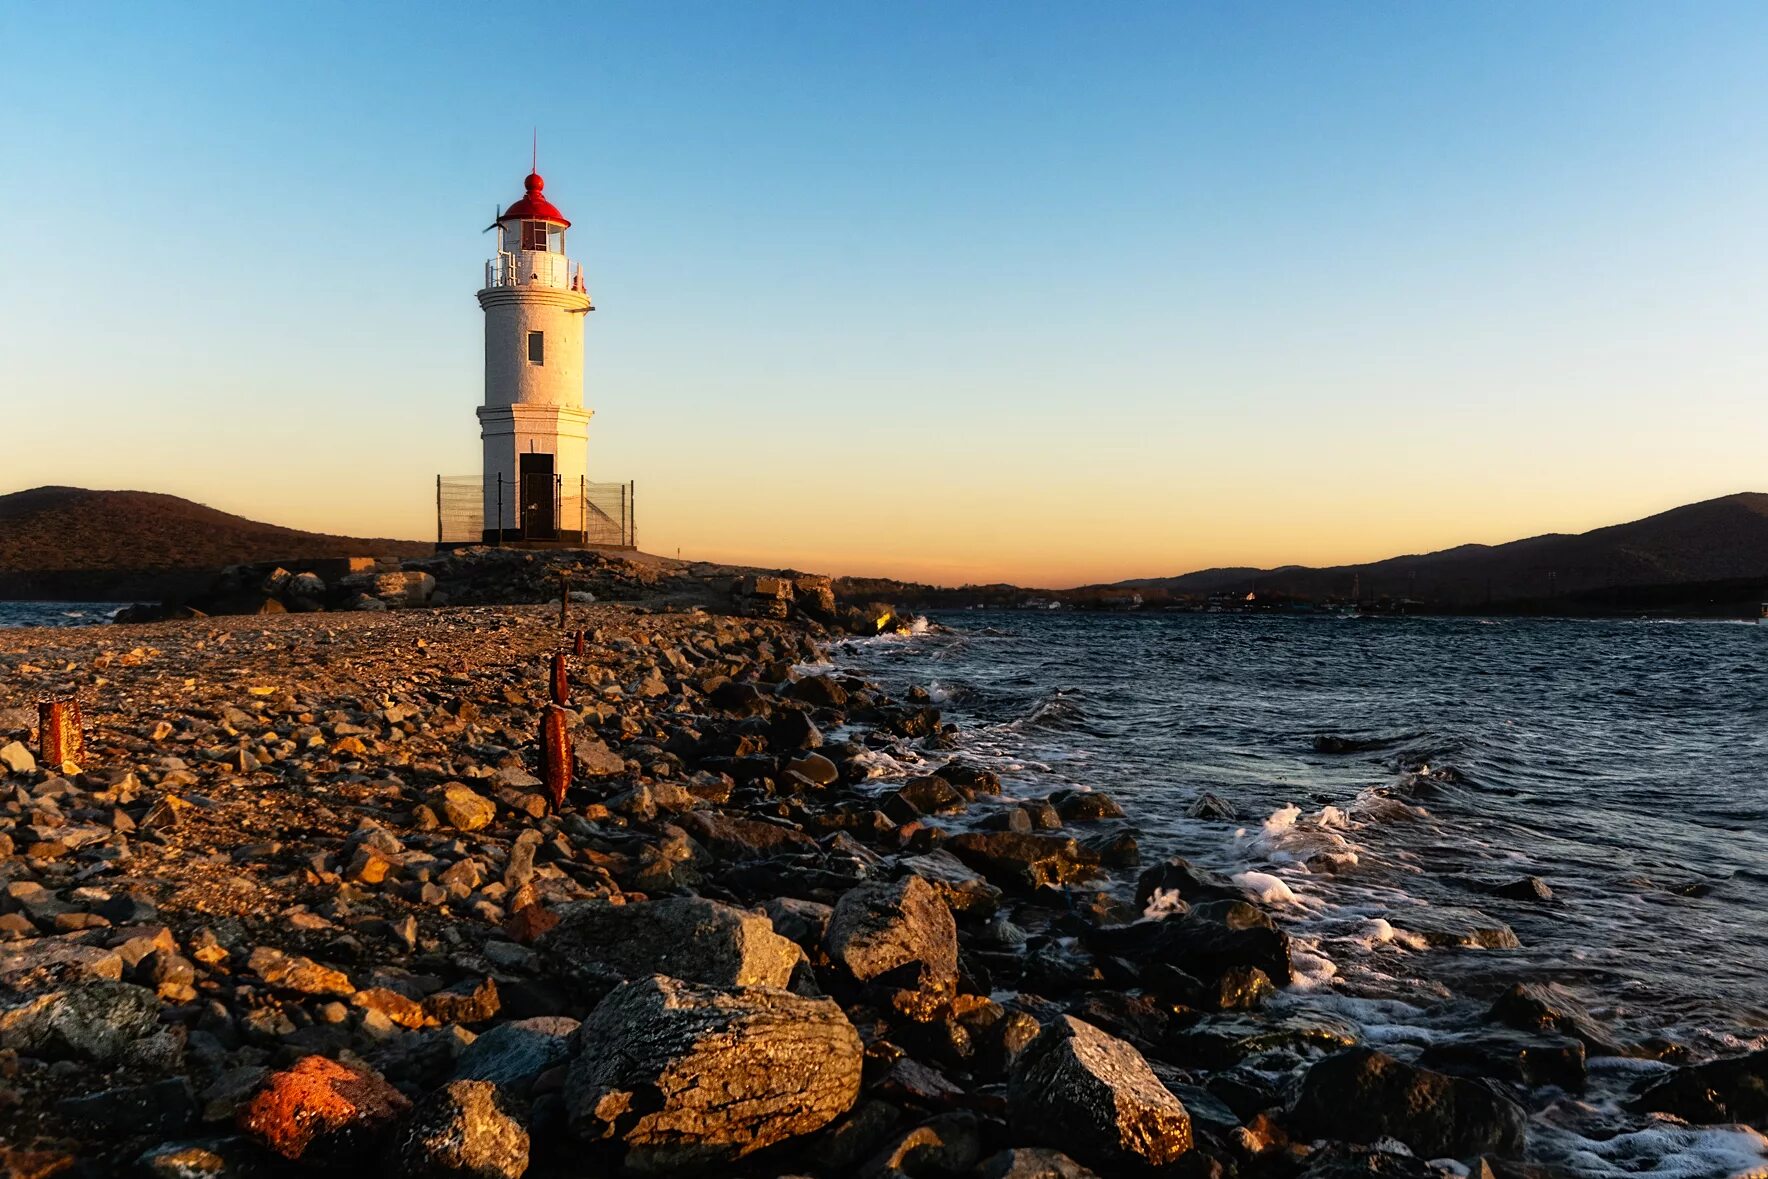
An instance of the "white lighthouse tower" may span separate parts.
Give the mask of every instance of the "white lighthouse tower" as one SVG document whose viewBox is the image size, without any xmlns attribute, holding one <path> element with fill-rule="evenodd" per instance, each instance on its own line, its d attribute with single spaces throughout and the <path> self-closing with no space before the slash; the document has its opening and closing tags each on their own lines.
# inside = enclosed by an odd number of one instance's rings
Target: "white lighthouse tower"
<svg viewBox="0 0 1768 1179">
<path fill-rule="evenodd" d="M 587 426 L 592 415 L 583 402 L 584 322 L 593 305 L 584 285 L 581 266 L 573 266 L 565 252 L 565 235 L 570 223 L 544 195 L 544 178 L 534 172 L 525 177 L 525 195 L 497 216 L 498 254 L 485 265 L 485 287 L 476 293 L 485 321 L 484 404 L 477 409 L 483 446 L 484 541 L 583 541 L 578 502 L 587 479 Z"/>
</svg>

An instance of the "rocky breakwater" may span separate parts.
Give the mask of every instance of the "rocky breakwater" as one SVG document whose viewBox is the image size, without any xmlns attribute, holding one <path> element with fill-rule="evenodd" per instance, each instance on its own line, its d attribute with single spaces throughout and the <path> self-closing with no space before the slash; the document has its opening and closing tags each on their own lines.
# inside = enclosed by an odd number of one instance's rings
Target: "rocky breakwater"
<svg viewBox="0 0 1768 1179">
<path fill-rule="evenodd" d="M 892 777 L 890 751 L 941 749 L 953 736 L 922 692 L 902 699 L 822 666 L 817 624 L 591 605 L 576 612 L 585 642 L 565 663 L 573 783 L 560 809 L 547 802 L 538 737 L 562 636 L 548 607 L 248 618 L 8 635 L 0 679 L 0 1162 L 11 1174 L 776 1175 L 957 1177 L 1434 1174 L 1433 1156 L 1509 1174 L 1526 1134 L 1515 1084 L 1401 1063 L 1364 1047 L 1332 1016 L 1268 1007 L 1293 971 L 1285 933 L 1230 883 L 1176 860 L 1143 872 L 1133 901 L 1134 825 L 1102 791 L 1013 800 L 993 774 L 957 760 L 918 778 Z M 35 698 L 74 691 L 89 728 L 81 765 L 37 766 L 29 748 Z M 1731 1116 L 1760 1116 L 1759 1092 L 1741 1072 L 1653 1091 L 1656 1109 L 1724 1102 Z M 1515 1045 L 1577 1040 L 1578 1014 L 1526 993 L 1504 1008 Z"/>
</svg>

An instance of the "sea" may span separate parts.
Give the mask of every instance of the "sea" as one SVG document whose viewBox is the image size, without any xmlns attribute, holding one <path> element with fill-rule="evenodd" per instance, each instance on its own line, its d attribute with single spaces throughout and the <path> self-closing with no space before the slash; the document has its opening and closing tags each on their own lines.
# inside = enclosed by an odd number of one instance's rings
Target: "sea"
<svg viewBox="0 0 1768 1179">
<path fill-rule="evenodd" d="M 1531 1094 L 1530 1158 L 1582 1175 L 1711 1176 L 1768 1173 L 1768 1138 L 1745 1128 L 1691 1128 L 1625 1111 L 1628 1089 L 1670 1063 L 1768 1048 L 1768 625 L 1742 623 L 966 610 L 932 615 L 915 635 L 850 641 L 837 662 L 901 692 L 920 685 L 962 730 L 959 755 L 1000 771 L 1008 793 L 1037 798 L 1062 785 L 1106 790 L 1138 830 L 1144 866 L 1176 853 L 1228 875 L 1271 910 L 1293 935 L 1299 979 L 1276 1003 L 1350 1019 L 1366 1041 L 1403 1056 L 1481 1025 L 1493 998 L 1517 980 L 1565 985 L 1623 1042 L 1650 1045 L 1662 1059 L 1593 1058 L 1587 1092 Z M 1503 921 L 1522 944 L 1517 950 L 1434 946 L 1417 931 L 1446 919 L 1479 928 Z M 1511 900 L 1490 890 L 1532 875 L 1549 885 L 1552 901 Z M 1235 817 L 1190 817 L 1206 793 L 1228 805 Z M 926 752 L 929 767 L 952 754 Z"/>
<path fill-rule="evenodd" d="M 92 602 L 7 601 L 0 599 L 0 629 L 14 627 L 72 626 L 98 625 L 111 622 L 115 614 L 130 603 Z"/>
</svg>

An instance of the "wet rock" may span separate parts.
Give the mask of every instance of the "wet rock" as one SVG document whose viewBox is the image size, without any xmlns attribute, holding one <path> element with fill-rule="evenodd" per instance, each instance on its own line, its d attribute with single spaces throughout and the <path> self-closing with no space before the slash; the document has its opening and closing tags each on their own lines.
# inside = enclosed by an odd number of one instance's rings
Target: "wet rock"
<svg viewBox="0 0 1768 1179">
<path fill-rule="evenodd" d="M 141 1041 L 158 1026 L 160 1009 L 157 996 L 150 990 L 127 983 L 91 981 L 56 991 L 36 994 L 0 1009 L 0 1048 L 14 1049 L 27 1055 L 80 1059 L 111 1065 L 137 1054 Z"/>
<path fill-rule="evenodd" d="M 1048 1025 L 1015 1062 L 1009 1082 L 1008 1111 L 1014 1131 L 1030 1140 L 1057 1146 L 1101 1166 L 1142 1165 L 1163 1167 L 1193 1148 L 1191 1121 L 1182 1104 L 1158 1080 L 1144 1058 L 1131 1045 L 1068 1015 Z"/>
<path fill-rule="evenodd" d="M 1261 909 L 1243 900 L 1201 902 L 1184 915 L 1089 931 L 1088 940 L 1095 950 L 1137 962 L 1172 964 L 1212 987 L 1231 970 L 1256 967 L 1278 986 L 1287 986 L 1293 979 L 1288 937 Z"/>
<path fill-rule="evenodd" d="M 1485 1082 L 1454 1077 L 1403 1063 L 1377 1050 L 1360 1046 L 1318 1062 L 1308 1072 L 1291 1118 L 1292 1131 L 1304 1138 L 1331 1139 L 1367 1144 L 1386 1138 L 1398 1140 L 1423 1157 L 1466 1157 L 1487 1152 L 1514 1157 L 1523 1149 L 1527 1119 L 1522 1109 Z"/>
<path fill-rule="evenodd" d="M 949 1006 L 958 982 L 958 949 L 955 919 L 935 889 L 919 876 L 912 875 L 893 883 L 866 883 L 845 892 L 835 906 L 823 943 L 829 958 L 856 981 L 885 989 L 891 1009 L 914 1018 L 930 1019 Z"/>
<path fill-rule="evenodd" d="M 1096 856 L 1070 837 L 1002 832 L 966 832 L 947 840 L 946 849 L 996 883 L 1029 891 L 1044 887 L 1055 888 L 1098 875 Z"/>
<path fill-rule="evenodd" d="M 1263 1053 L 1280 1052 L 1301 1056 L 1342 1050 L 1355 1044 L 1359 1036 L 1356 1025 L 1327 1011 L 1301 1010 L 1278 1016 L 1254 1017 L 1238 1013 L 1206 1017 L 1169 1036 L 1165 1045 L 1167 1058 L 1178 1064 L 1223 1069 Z"/>
<path fill-rule="evenodd" d="M 560 923 L 540 940 L 539 947 L 546 958 L 588 995 L 597 998 L 621 982 L 659 972 L 689 982 L 721 986 L 786 987 L 802 954 L 797 945 L 776 933 L 767 917 L 700 897 L 675 897 L 622 905 L 585 901 L 562 910 Z"/>
<path fill-rule="evenodd" d="M 1090 822 L 1124 817 L 1124 810 L 1106 793 L 1094 790 L 1066 789 L 1052 794 L 1049 799 L 1064 822 Z"/>
<path fill-rule="evenodd" d="M 1457 1076 L 1493 1078 L 1528 1088 L 1551 1084 L 1570 1091 L 1582 1090 L 1586 1079 L 1586 1049 L 1582 1042 L 1567 1036 L 1494 1032 L 1433 1042 L 1417 1060 L 1421 1066 Z"/>
<path fill-rule="evenodd" d="M 787 762 L 783 772 L 786 776 L 799 778 L 810 785 L 819 788 L 831 786 L 839 780 L 839 771 L 834 762 L 820 753 L 807 753 Z"/>
<path fill-rule="evenodd" d="M 1245 893 L 1228 878 L 1212 871 L 1195 866 L 1182 857 L 1174 857 L 1143 871 L 1138 878 L 1135 903 L 1138 909 L 1145 909 L 1157 894 L 1168 894 L 1190 904 L 1216 900 L 1238 901 L 1244 899 Z"/>
<path fill-rule="evenodd" d="M 1495 894 L 1509 899 L 1541 903 L 1551 903 L 1555 898 L 1552 890 L 1541 877 L 1531 875 L 1497 885 L 1491 890 Z"/>
<path fill-rule="evenodd" d="M 976 1172 L 977 1179 L 1099 1179 L 1098 1174 L 1074 1161 L 1065 1154 L 1053 1149 L 1020 1147 L 1002 1151 L 983 1160 Z"/>
<path fill-rule="evenodd" d="M 951 813 L 963 810 L 966 804 L 965 796 L 943 778 L 936 775 L 926 775 L 909 779 L 901 788 L 894 792 L 894 796 L 911 805 L 913 812 L 921 814 L 934 814 Z"/>
<path fill-rule="evenodd" d="M 529 1165 L 529 1133 L 509 1101 L 495 1084 L 481 1080 L 455 1080 L 441 1087 L 418 1104 L 394 1151 L 398 1174 L 415 1179 L 450 1179 L 455 1176 L 476 1179 L 521 1179 Z"/>
<path fill-rule="evenodd" d="M 1395 928 L 1422 938 L 1429 946 L 1498 949 L 1517 949 L 1522 945 L 1507 923 L 1475 910 L 1451 907 L 1420 907 L 1391 910 L 1387 919 Z"/>
<path fill-rule="evenodd" d="M 1747 1055 L 1681 1068 L 1650 1085 L 1632 1105 L 1638 1110 L 1673 1114 L 1695 1124 L 1741 1123 L 1768 1131 L 1768 1049 Z"/>
<path fill-rule="evenodd" d="M 1298 1179 L 1448 1179 L 1455 1173 L 1399 1150 L 1367 1147 L 1334 1142 L 1309 1155 Z M 1470 1172 L 1479 1179 L 1496 1179 L 1498 1173 L 1483 1159 L 1481 1165 Z"/>
<path fill-rule="evenodd" d="M 375 1071 L 309 1055 L 290 1068 L 271 1075 L 260 1092 L 238 1113 L 238 1128 L 250 1138 L 284 1158 L 314 1166 L 355 1167 L 368 1158 L 410 1108 L 410 1102 Z"/>
<path fill-rule="evenodd" d="M 936 849 L 922 855 L 906 857 L 900 861 L 903 868 L 933 885 L 952 912 L 985 917 L 998 909 L 1002 895 L 1001 890 L 988 882 L 983 876 L 943 849 Z"/>
<path fill-rule="evenodd" d="M 1589 1056 L 1623 1056 L 1625 1052 L 1590 1012 L 1556 984 L 1517 983 L 1496 1000 L 1487 1014 L 1488 1019 L 1522 1031 L 1569 1036 L 1583 1043 Z"/>
<path fill-rule="evenodd" d="M 580 1021 L 563 1016 L 539 1016 L 500 1024 L 476 1038 L 460 1055 L 454 1071 L 454 1079 L 490 1082 L 517 1095 L 524 1095 L 542 1073 L 568 1061 L 573 1039 Z"/>
<path fill-rule="evenodd" d="M 718 1167 L 772 1144 L 819 1129 L 852 1107 L 859 1090 L 861 1062 L 860 1037 L 835 1003 L 764 987 L 713 988 L 655 976 L 623 984 L 599 1004 L 577 1032 L 578 1054 L 567 1077 L 565 1105 L 571 1127 L 581 1138 L 623 1143 L 629 1168 L 655 1174 L 679 1167 Z"/>
</svg>

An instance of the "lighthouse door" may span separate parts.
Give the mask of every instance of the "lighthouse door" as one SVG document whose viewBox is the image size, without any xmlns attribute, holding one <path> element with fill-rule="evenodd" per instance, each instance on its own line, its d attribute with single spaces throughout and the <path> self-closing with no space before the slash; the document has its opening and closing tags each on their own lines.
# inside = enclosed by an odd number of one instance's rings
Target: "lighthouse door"
<svg viewBox="0 0 1768 1179">
<path fill-rule="evenodd" d="M 537 540 L 557 540 L 556 485 L 553 454 L 525 453 L 519 455 L 519 474 L 521 490 L 521 534 L 524 539 Z"/>
</svg>

